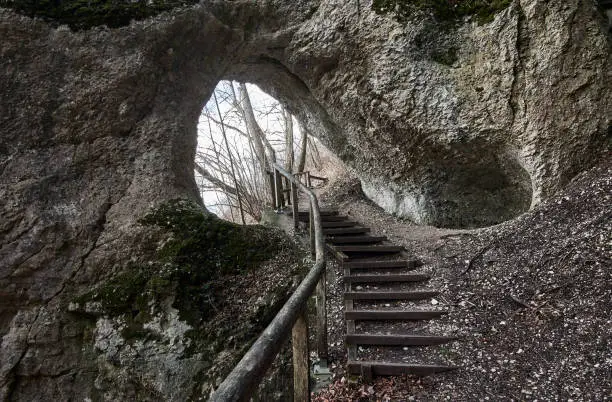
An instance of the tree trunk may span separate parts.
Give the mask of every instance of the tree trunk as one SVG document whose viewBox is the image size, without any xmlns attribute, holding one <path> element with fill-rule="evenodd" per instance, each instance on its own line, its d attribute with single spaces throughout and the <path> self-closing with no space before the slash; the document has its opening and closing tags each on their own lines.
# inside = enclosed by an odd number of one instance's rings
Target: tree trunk
<svg viewBox="0 0 612 402">
<path fill-rule="evenodd" d="M 300 140 L 300 149 L 297 160 L 296 172 L 299 173 L 304 171 L 306 161 L 308 137 L 308 133 L 306 127 L 302 124 L 300 124 L 300 131 L 301 135 Z"/>
<path fill-rule="evenodd" d="M 294 162 L 294 150 L 293 139 L 294 135 L 293 124 L 292 116 L 288 109 L 282 106 L 282 112 L 285 125 L 285 169 L 289 172 L 293 172 Z"/>
<path fill-rule="evenodd" d="M 217 109 L 219 117 L 219 121 L 221 122 L 221 129 L 228 154 L 230 160 L 230 164 L 231 172 L 234 183 L 236 190 L 236 196 L 238 200 L 239 207 L 242 224 L 245 225 L 244 211 L 243 209 L 241 195 L 239 189 L 238 183 L 235 172 L 232 154 L 229 145 L 223 122 L 223 119 L 215 92 L 213 90 L 213 95 Z"/>
<path fill-rule="evenodd" d="M 245 83 L 239 83 L 239 94 L 241 101 L 242 109 L 245 116 L 245 120 L 249 134 L 253 137 L 254 144 L 256 149 L 262 144 L 265 149 L 265 153 L 267 160 L 266 168 L 270 167 L 271 164 L 276 162 L 276 155 L 273 148 L 267 139 L 263 131 L 257 123 Z"/>
</svg>

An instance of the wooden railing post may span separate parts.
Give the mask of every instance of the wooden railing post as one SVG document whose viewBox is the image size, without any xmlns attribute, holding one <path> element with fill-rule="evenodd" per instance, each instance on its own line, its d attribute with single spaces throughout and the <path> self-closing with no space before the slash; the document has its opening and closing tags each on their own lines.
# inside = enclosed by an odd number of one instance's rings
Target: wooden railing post
<svg viewBox="0 0 612 402">
<path fill-rule="evenodd" d="M 273 206 L 273 210 L 277 208 L 276 199 L 275 184 L 274 177 L 274 173 L 269 171 L 268 174 L 268 179 L 270 187 L 271 193 L 270 191 L 271 199 L 271 205 Z"/>
<path fill-rule="evenodd" d="M 266 371 L 270 366 L 291 330 L 293 341 L 295 390 L 294 399 L 300 402 L 309 400 L 309 369 L 308 332 L 306 318 L 306 309 L 309 298 L 317 291 L 317 285 L 323 291 L 326 285 L 321 283 L 321 278 L 325 276 L 325 257 L 324 234 L 322 228 L 320 211 L 317 198 L 313 191 L 295 179 L 292 174 L 277 164 L 273 164 L 274 198 L 279 207 L 283 205 L 279 192 L 281 185 L 277 179 L 279 175 L 285 176 L 307 195 L 310 203 L 310 224 L 312 248 L 316 261 L 299 285 L 266 328 L 210 397 L 210 402 L 221 402 L 249 400 L 254 394 Z M 323 308 L 325 304 L 323 298 L 319 304 Z M 326 330 L 322 329 L 318 334 L 326 334 Z"/>
<path fill-rule="evenodd" d="M 281 208 L 284 208 L 286 205 L 286 199 L 284 190 L 285 188 L 283 177 L 279 172 L 278 178 L 279 180 L 279 186 L 278 184 L 279 192 L 279 196 L 280 200 Z"/>
<path fill-rule="evenodd" d="M 317 324 L 316 341 L 318 358 L 321 360 L 328 360 L 327 324 L 326 303 L 326 269 L 325 267 L 317 285 L 316 292 L 316 306 Z"/>
<path fill-rule="evenodd" d="M 298 316 L 296 321 L 292 329 L 293 366 L 294 382 L 294 402 L 307 402 L 310 400 L 309 383 L 309 363 L 308 340 L 308 330 L 306 310 L 302 309 Z"/>
<path fill-rule="evenodd" d="M 291 194 L 291 201 L 293 217 L 294 225 L 294 229 L 296 229 L 297 231 L 299 219 L 298 214 L 298 199 L 297 186 L 292 182 L 290 182 Z"/>
<path fill-rule="evenodd" d="M 276 209 L 278 210 L 282 208 L 282 197 L 281 199 L 282 191 L 281 184 L 279 176 L 279 173 L 275 167 L 273 173 L 274 180 L 274 184 L 275 200 L 276 200 L 275 205 Z"/>
<path fill-rule="evenodd" d="M 290 187 L 289 185 L 290 181 L 289 179 L 283 176 L 282 177 L 283 183 L 283 187 L 284 189 L 288 189 L 290 190 L 289 193 L 286 198 L 286 205 L 290 205 L 291 204 L 291 200 L 290 193 L 291 192 Z"/>
<path fill-rule="evenodd" d="M 313 213 L 313 209 L 312 206 L 310 206 L 309 213 L 309 231 L 310 245 L 311 255 L 314 256 L 316 255 L 315 232 L 314 223 Z"/>
</svg>

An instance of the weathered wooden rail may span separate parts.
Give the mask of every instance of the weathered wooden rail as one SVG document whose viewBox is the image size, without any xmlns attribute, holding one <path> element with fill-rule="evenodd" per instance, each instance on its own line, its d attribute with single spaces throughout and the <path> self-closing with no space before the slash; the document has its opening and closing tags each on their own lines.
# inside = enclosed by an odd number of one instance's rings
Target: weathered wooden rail
<svg viewBox="0 0 612 402">
<path fill-rule="evenodd" d="M 282 176 L 290 183 L 290 201 L 293 212 L 294 224 L 297 228 L 299 218 L 298 209 L 298 190 L 304 192 L 309 198 L 310 211 L 309 218 L 311 250 L 315 257 L 315 263 L 306 276 L 272 321 L 221 384 L 210 398 L 211 401 L 245 401 L 251 397 L 290 333 L 292 338 L 294 378 L 294 400 L 300 402 L 309 400 L 309 369 L 308 330 L 306 310 L 308 300 L 316 289 L 317 301 L 317 321 L 316 342 L 319 359 L 327 359 L 327 348 L 326 295 L 325 271 L 326 267 L 324 243 L 321 214 L 317 198 L 312 190 L 293 175 L 275 163 L 272 182 L 274 191 L 274 202 L 277 209 L 283 207 L 284 202 Z"/>
<path fill-rule="evenodd" d="M 320 182 L 324 182 L 324 183 L 328 181 L 328 178 L 317 176 L 310 173 L 310 171 L 304 171 L 302 172 L 294 173 L 294 176 L 301 182 L 310 188 L 314 187 L 313 186 L 312 181 L 316 180 Z"/>
</svg>

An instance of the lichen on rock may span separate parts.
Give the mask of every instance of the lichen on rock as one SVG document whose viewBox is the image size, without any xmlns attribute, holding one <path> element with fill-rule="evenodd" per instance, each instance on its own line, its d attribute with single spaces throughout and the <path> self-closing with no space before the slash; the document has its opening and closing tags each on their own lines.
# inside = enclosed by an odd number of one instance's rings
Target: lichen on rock
<svg viewBox="0 0 612 402">
<path fill-rule="evenodd" d="M 160 398 L 176 400 L 207 394 L 215 383 L 242 354 L 283 305 L 297 281 L 279 283 L 250 303 L 250 307 L 234 316 L 244 318 L 229 321 L 225 318 L 235 302 L 227 295 L 228 281 L 242 282 L 238 277 L 245 276 L 280 257 L 284 261 L 291 261 L 289 275 L 300 275 L 301 268 L 296 247 L 276 229 L 257 226 L 240 226 L 220 219 L 204 211 L 199 205 L 185 199 L 174 199 L 161 205 L 143 217 L 139 222 L 148 227 L 159 227 L 166 235 L 161 238 L 156 259 L 145 264 L 128 263 L 126 267 L 88 292 L 75 298 L 67 307 L 71 312 L 94 324 L 92 331 L 93 347 L 98 355 L 99 376 L 97 380 L 105 391 L 105 397 L 117 397 L 134 391 L 139 398 Z M 125 383 L 118 379 L 138 377 Z M 202 382 L 209 388 L 202 389 Z"/>
<path fill-rule="evenodd" d="M 40 1 L 28 0 L 0 0 L 0 7 L 11 8 L 21 14 L 31 17 L 38 17 L 54 25 L 65 24 L 74 30 L 81 30 L 103 25 L 113 28 L 129 25 L 131 20 L 141 20 L 175 8 L 196 3 L 196 0 L 154 0 L 150 1 L 140 0 L 132 1 L 122 0 L 118 1 L 98 0 L 66 0 L 56 1 L 44 0 Z"/>
<path fill-rule="evenodd" d="M 437 18 L 441 20 L 455 20 L 467 16 L 476 16 L 480 23 L 492 22 L 495 14 L 508 6 L 512 0 L 472 0 L 468 1 L 454 0 L 374 0 L 372 3 L 372 9 L 379 14 L 392 13 L 401 22 L 406 22 L 417 17 L 419 13 L 427 12 L 431 13 Z"/>
</svg>

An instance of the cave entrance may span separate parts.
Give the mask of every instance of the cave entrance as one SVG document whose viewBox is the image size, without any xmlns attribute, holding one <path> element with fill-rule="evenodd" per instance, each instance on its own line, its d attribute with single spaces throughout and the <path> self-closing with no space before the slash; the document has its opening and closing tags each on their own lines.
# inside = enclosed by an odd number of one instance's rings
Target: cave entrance
<svg viewBox="0 0 612 402">
<path fill-rule="evenodd" d="M 344 125 L 330 114 L 301 79 L 276 60 L 261 55 L 231 66 L 217 86 L 217 92 L 211 92 L 204 110 L 210 118 L 201 118 L 198 130 L 200 143 L 199 164 L 210 169 L 205 172 L 196 172 L 196 179 L 204 190 L 203 199 L 210 210 L 225 218 L 240 223 L 254 223 L 259 221 L 263 207 L 271 197 L 268 181 L 260 160 L 270 161 L 271 149 L 276 161 L 285 164 L 291 160 L 297 166 L 302 148 L 302 131 L 307 132 L 308 146 L 315 143 L 315 138 L 356 175 L 366 196 L 388 212 L 409 219 L 418 224 L 449 228 L 474 228 L 494 225 L 514 218 L 530 208 L 532 201 L 532 179 L 517 154 L 502 144 L 492 144 L 484 140 L 462 140 L 450 143 L 442 136 L 433 135 L 420 141 L 410 141 L 414 146 L 400 149 L 408 158 L 391 158 L 394 143 L 383 140 L 389 133 L 379 133 L 368 142 L 359 133 L 363 119 Z M 245 83 L 246 89 L 254 100 L 264 99 L 262 108 L 256 105 L 252 113 L 260 131 L 266 132 L 267 144 L 253 141 L 247 125 L 247 118 L 235 106 L 244 109 L 239 82 Z M 400 144 L 411 133 L 392 124 L 384 129 L 401 132 Z M 220 116 L 227 120 L 225 127 L 226 141 L 220 128 L 212 129 L 208 123 L 218 125 Z M 292 147 L 287 147 L 286 131 L 289 124 L 293 127 Z M 245 189 L 240 198 L 233 188 Z M 210 171 L 212 165 L 217 167 L 217 175 Z M 401 159 L 407 161 L 401 166 L 396 165 Z M 243 124 L 236 120 L 242 114 Z M 210 180 L 212 176 L 220 180 Z M 312 165 L 303 168 L 313 169 Z"/>
<path fill-rule="evenodd" d="M 198 122 L 198 145 L 195 157 L 195 179 L 202 198 L 208 209 L 222 218 L 238 223 L 248 224 L 260 222 L 263 211 L 272 200 L 268 171 L 271 161 L 283 164 L 287 170 L 295 172 L 309 170 L 323 176 L 345 174 L 345 166 L 336 156 L 338 138 L 342 139 L 345 134 L 331 123 L 328 115 L 299 82 L 290 81 L 288 88 L 295 84 L 303 93 L 296 98 L 285 99 L 286 87 L 276 85 L 268 86 L 266 92 L 256 85 L 233 80 L 222 80 L 217 85 L 203 109 Z M 532 197 L 532 179 L 515 154 L 502 147 L 480 142 L 472 142 L 440 145 L 432 141 L 421 143 L 423 157 L 416 160 L 415 167 L 391 178 L 386 177 L 387 171 L 366 175 L 354 170 L 360 181 L 365 196 L 390 213 L 409 219 L 418 224 L 449 228 L 473 228 L 489 226 L 514 218 L 530 208 Z M 319 131 L 319 136 L 333 147 L 325 147 L 311 132 L 313 127 Z M 328 172 L 330 166 L 341 166 L 341 171 Z M 262 79 L 264 85 L 273 81 Z M 385 157 L 379 155 L 383 166 Z M 321 162 L 332 159 L 334 163 Z M 308 108 L 309 102 L 316 106 Z M 268 93 L 275 92 L 277 98 Z M 303 118 L 309 123 L 306 127 Z"/>
<path fill-rule="evenodd" d="M 195 162 L 193 178 L 194 189 L 198 190 L 206 208 L 224 218 L 239 223 L 258 223 L 261 217 L 263 209 L 272 199 L 269 179 L 266 174 L 272 160 L 295 172 L 307 169 L 321 174 L 320 151 L 326 147 L 335 151 L 340 148 L 329 143 L 330 139 L 342 138 L 340 131 L 325 109 L 313 95 L 307 85 L 280 62 L 267 56 L 258 55 L 243 58 L 225 70 L 213 89 L 211 83 L 192 81 L 193 87 L 199 86 L 205 104 L 199 111 L 199 118 L 193 120 L 195 131 L 192 157 Z"/>
<path fill-rule="evenodd" d="M 219 82 L 209 100 L 203 108 L 198 124 L 198 144 L 195 157 L 195 179 L 204 203 L 209 210 L 222 218 L 237 223 L 248 224 L 260 222 L 263 211 L 270 202 L 271 198 L 270 180 L 268 171 L 272 162 L 281 163 L 288 171 L 297 172 L 305 171 L 307 150 L 316 146 L 312 140 L 308 141 L 307 131 L 301 128 L 296 119 L 286 106 L 254 84 L 227 80 Z"/>
</svg>

